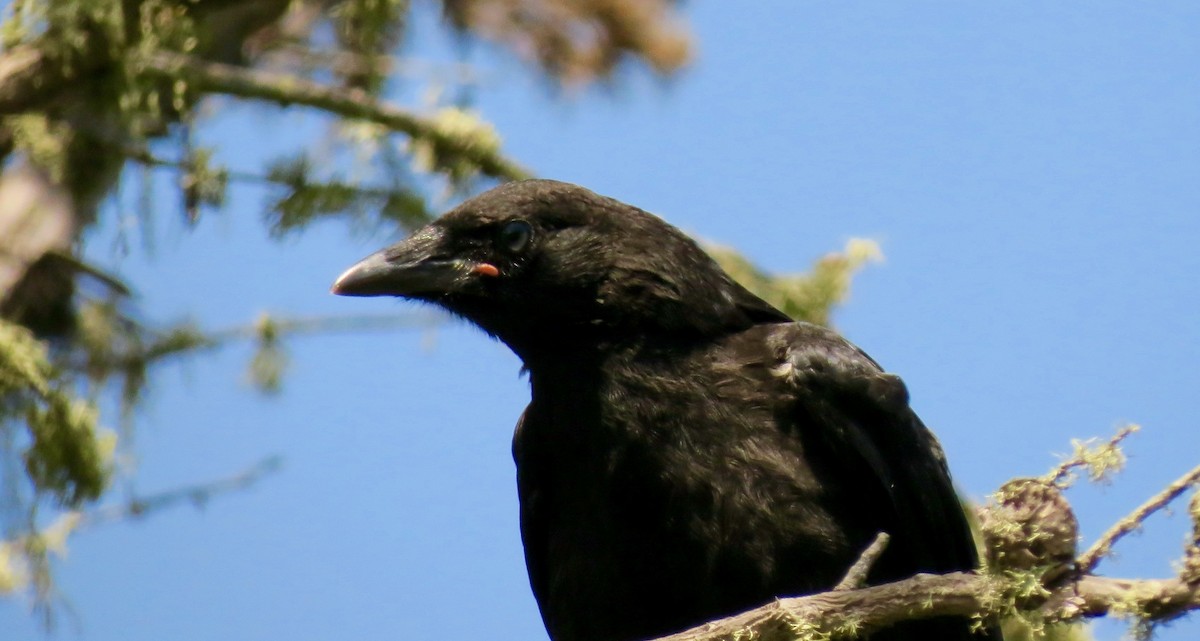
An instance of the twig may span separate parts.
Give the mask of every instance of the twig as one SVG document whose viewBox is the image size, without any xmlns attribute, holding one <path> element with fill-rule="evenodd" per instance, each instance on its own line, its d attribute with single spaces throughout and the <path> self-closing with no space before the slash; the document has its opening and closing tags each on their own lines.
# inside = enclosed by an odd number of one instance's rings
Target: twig
<svg viewBox="0 0 1200 641">
<path fill-rule="evenodd" d="M 214 496 L 248 488 L 266 476 L 278 470 L 282 461 L 277 457 L 268 457 L 248 468 L 230 476 L 202 483 L 177 488 L 141 497 L 135 497 L 124 503 L 104 506 L 81 513 L 80 527 L 97 525 L 130 518 L 142 517 L 148 513 L 170 507 L 180 503 L 187 502 L 199 507 L 204 505 Z"/>
<path fill-rule="evenodd" d="M 201 507 L 215 496 L 247 488 L 278 469 L 281 465 L 279 457 L 268 457 L 236 474 L 206 482 L 177 488 L 141 497 L 134 497 L 125 502 L 106 505 L 82 511 L 74 510 L 65 512 L 52 524 L 42 529 L 30 531 L 7 540 L 0 539 L 0 544 L 29 553 L 30 549 L 46 548 L 48 539 L 64 539 L 71 532 L 108 523 L 135 518 L 185 502 Z"/>
<path fill-rule="evenodd" d="M 127 158 L 148 167 L 187 172 L 196 170 L 196 164 L 185 159 L 170 159 L 157 156 L 143 148 L 128 148 L 112 147 Z M 234 182 L 258 185 L 291 186 L 289 182 L 264 174 L 226 169 L 224 172 L 229 181 Z M 333 181 L 321 181 L 322 185 L 334 185 L 350 190 L 361 196 L 375 198 L 385 198 L 395 194 L 396 190 L 383 187 L 371 187 Z"/>
<path fill-rule="evenodd" d="M 1200 481 L 1200 466 L 1197 466 L 1176 480 L 1112 526 L 1085 552 L 1080 556 L 1077 562 L 1080 573 L 1090 573 L 1104 556 L 1110 553 L 1113 544 L 1121 538 L 1138 528 L 1146 518 L 1163 507 L 1182 494 L 1192 485 Z"/>
<path fill-rule="evenodd" d="M 436 326 L 442 322 L 442 317 L 431 313 L 416 312 L 403 314 L 375 314 L 328 316 L 319 316 L 304 318 L 288 318 L 278 319 L 264 315 L 253 323 L 224 328 L 203 334 L 204 342 L 199 346 L 211 349 L 233 342 L 258 338 L 262 336 L 264 323 L 269 323 L 279 336 L 343 333 L 357 333 L 367 331 L 385 331 L 395 329 L 428 328 Z M 153 345 L 146 351 L 153 352 Z"/>
<path fill-rule="evenodd" d="M 269 101 L 282 105 L 299 104 L 327 111 L 343 117 L 361 119 L 380 124 L 415 138 L 425 139 L 473 162 L 486 174 L 512 180 L 529 178 L 529 172 L 485 146 L 475 145 L 443 132 L 431 121 L 399 107 L 380 101 L 361 89 L 332 87 L 298 77 L 203 61 L 183 54 L 159 51 L 144 56 L 140 61 L 145 73 L 170 79 L 187 78 L 201 91 Z"/>
<path fill-rule="evenodd" d="M 270 317 L 270 321 L 281 334 L 297 335 L 335 333 L 355 333 L 365 331 L 382 331 L 394 329 L 427 328 L 436 326 L 442 323 L 445 317 L 435 313 L 415 312 L 402 314 L 372 314 L 306 317 L 277 319 Z M 260 322 L 249 325 L 243 325 L 215 331 L 209 335 L 214 341 L 221 342 L 254 337 L 260 332 Z"/>
<path fill-rule="evenodd" d="M 286 64 L 298 63 L 304 71 L 330 70 L 343 74 L 359 74 L 373 71 L 384 75 L 427 76 L 448 79 L 458 83 L 476 85 L 481 84 L 481 77 L 473 65 L 462 63 L 445 63 L 408 57 L 400 58 L 388 55 L 373 55 L 349 51 L 322 49 L 316 49 L 293 43 L 282 45 L 267 53 L 268 59 Z"/>
<path fill-rule="evenodd" d="M 1075 468 L 1085 467 L 1090 464 L 1085 455 L 1089 451 L 1082 449 L 1073 456 L 1062 462 L 1053 470 L 1043 478 L 1049 483 L 1059 485 Z M 1109 441 L 1104 447 L 1108 449 L 1115 448 L 1126 438 L 1141 429 L 1138 425 L 1130 424 L 1122 427 Z"/>
<path fill-rule="evenodd" d="M 844 591 L 856 589 L 864 586 L 869 572 L 885 550 L 890 540 L 890 536 L 885 532 L 879 532 L 874 539 L 833 589 L 835 591 Z"/>
<path fill-rule="evenodd" d="M 168 357 L 190 352 L 216 349 L 237 341 L 254 339 L 263 335 L 262 323 L 269 322 L 278 335 L 300 335 L 361 332 L 434 327 L 442 322 L 440 315 L 427 313 L 410 313 L 406 314 L 386 314 L 331 316 L 283 319 L 265 317 L 254 323 L 233 326 L 207 332 L 184 326 L 155 332 L 155 338 L 147 344 L 104 355 L 88 354 L 88 362 L 75 364 L 76 370 L 88 367 L 107 367 L 122 368 L 153 363 Z"/>
</svg>

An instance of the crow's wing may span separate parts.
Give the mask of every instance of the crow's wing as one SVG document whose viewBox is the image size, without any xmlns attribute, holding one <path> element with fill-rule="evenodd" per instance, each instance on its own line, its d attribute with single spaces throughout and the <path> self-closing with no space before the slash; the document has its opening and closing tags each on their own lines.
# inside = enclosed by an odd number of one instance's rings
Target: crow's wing
<svg viewBox="0 0 1200 641">
<path fill-rule="evenodd" d="M 908 391 L 900 377 L 887 373 L 860 349 L 827 329 L 803 323 L 777 326 L 772 342 L 779 357 L 774 373 L 786 378 L 793 390 L 795 424 L 781 426 L 802 440 L 807 462 L 841 495 L 833 500 L 853 506 L 841 512 L 845 531 L 886 531 L 891 538 L 888 546 L 869 574 L 870 584 L 902 579 L 919 572 L 944 572 L 975 569 L 979 555 L 962 505 L 954 489 L 940 444 L 910 408 Z M 871 636 L 878 641 L 921 639 L 1000 641 L 1001 633 L 994 625 L 971 635 L 971 623 L 961 618 L 939 618 L 903 623 Z"/>
<path fill-rule="evenodd" d="M 937 572 L 973 569 L 977 564 L 977 551 L 961 504 L 953 487 L 941 447 L 910 407 L 907 389 L 899 377 L 885 372 L 868 355 L 833 332 L 810 324 L 777 325 L 772 338 L 778 358 L 775 373 L 789 381 L 794 395 L 794 425 L 784 425 L 803 440 L 810 464 L 821 466 L 821 474 L 837 481 L 829 484 L 843 492 L 847 501 L 854 501 L 853 517 L 870 521 L 859 524 L 885 530 L 891 537 L 890 546 L 872 574 L 873 581 L 900 578 L 918 571 Z"/>
</svg>

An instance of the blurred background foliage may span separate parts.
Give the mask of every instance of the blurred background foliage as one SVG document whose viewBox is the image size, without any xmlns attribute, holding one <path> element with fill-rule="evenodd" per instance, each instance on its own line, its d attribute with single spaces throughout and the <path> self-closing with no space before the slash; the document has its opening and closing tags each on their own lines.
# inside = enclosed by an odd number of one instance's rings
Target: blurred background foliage
<svg viewBox="0 0 1200 641">
<path fill-rule="evenodd" d="M 247 372 L 257 388 L 269 393 L 285 383 L 288 337 L 298 333 L 415 327 L 435 322 L 424 316 L 247 319 L 244 326 L 213 329 L 186 322 L 160 327 L 141 318 L 131 292 L 137 288 L 111 266 L 87 261 L 87 232 L 110 214 L 115 193 L 149 173 L 171 175 L 179 198 L 165 206 L 146 190 L 138 213 L 146 230 L 170 210 L 195 227 L 239 185 L 268 185 L 273 193 L 262 220 L 276 239 L 301 232 L 316 220 L 336 219 L 353 229 L 395 235 L 423 224 L 455 201 L 500 182 L 532 175 L 503 151 L 501 134 L 470 108 L 473 71 L 465 63 L 426 67 L 404 55 L 411 8 L 406 0 L 13 0 L 6 9 L 0 36 L 0 450 L 3 538 L 0 544 L 0 594 L 31 594 L 43 605 L 53 600 L 52 558 L 64 551 L 69 535 L 80 528 L 244 487 L 274 468 L 270 459 L 227 478 L 154 496 L 137 496 L 112 480 L 132 474 L 132 417 L 155 378 L 155 364 L 246 340 L 258 345 Z M 676 2 L 666 0 L 442 0 L 442 26 L 465 46 L 496 46 L 526 64 L 544 79 L 544 86 L 569 100 L 590 84 L 616 88 L 630 72 L 668 78 L 688 64 L 694 47 Z M 329 117 L 327 136 L 293 140 L 294 151 L 252 172 L 224 168 L 194 135 L 214 111 L 248 103 L 306 108 Z M 710 251 L 737 279 L 796 318 L 828 324 L 831 309 L 846 298 L 853 273 L 882 254 L 871 241 L 857 240 L 817 261 L 807 274 L 776 276 L 761 270 L 732 249 L 714 246 Z M 423 96 L 406 105 L 386 98 L 401 94 Z M 101 414 L 122 417 L 115 426 L 98 425 Z"/>
</svg>

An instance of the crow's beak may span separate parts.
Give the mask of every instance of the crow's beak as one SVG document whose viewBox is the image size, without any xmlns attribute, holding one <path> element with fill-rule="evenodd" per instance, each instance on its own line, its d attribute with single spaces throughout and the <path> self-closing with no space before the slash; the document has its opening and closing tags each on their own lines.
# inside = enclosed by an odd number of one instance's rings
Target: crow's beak
<svg viewBox="0 0 1200 641">
<path fill-rule="evenodd" d="M 471 266 L 468 261 L 439 255 L 442 238 L 440 230 L 427 227 L 408 239 L 367 257 L 348 269 L 336 280 L 331 289 L 333 294 L 347 296 L 393 296 L 416 297 L 451 293 L 471 277 Z"/>
</svg>

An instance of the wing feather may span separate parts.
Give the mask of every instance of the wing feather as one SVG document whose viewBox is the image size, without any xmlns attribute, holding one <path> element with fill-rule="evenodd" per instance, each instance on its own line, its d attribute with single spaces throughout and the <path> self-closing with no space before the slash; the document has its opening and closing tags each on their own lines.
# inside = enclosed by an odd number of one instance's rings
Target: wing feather
<svg viewBox="0 0 1200 641">
<path fill-rule="evenodd" d="M 910 407 L 907 388 L 898 376 L 884 372 L 881 367 L 856 347 L 830 331 L 812 325 L 800 324 L 788 326 L 792 335 L 784 351 L 782 365 L 795 391 L 797 430 L 823 462 L 827 474 L 835 475 L 839 482 L 832 485 L 846 489 L 847 498 L 859 504 L 852 512 L 871 520 L 893 538 L 875 574 L 881 579 L 912 575 L 914 561 L 919 571 L 939 572 L 975 568 L 978 554 L 962 506 L 954 489 L 940 444 Z"/>
</svg>

